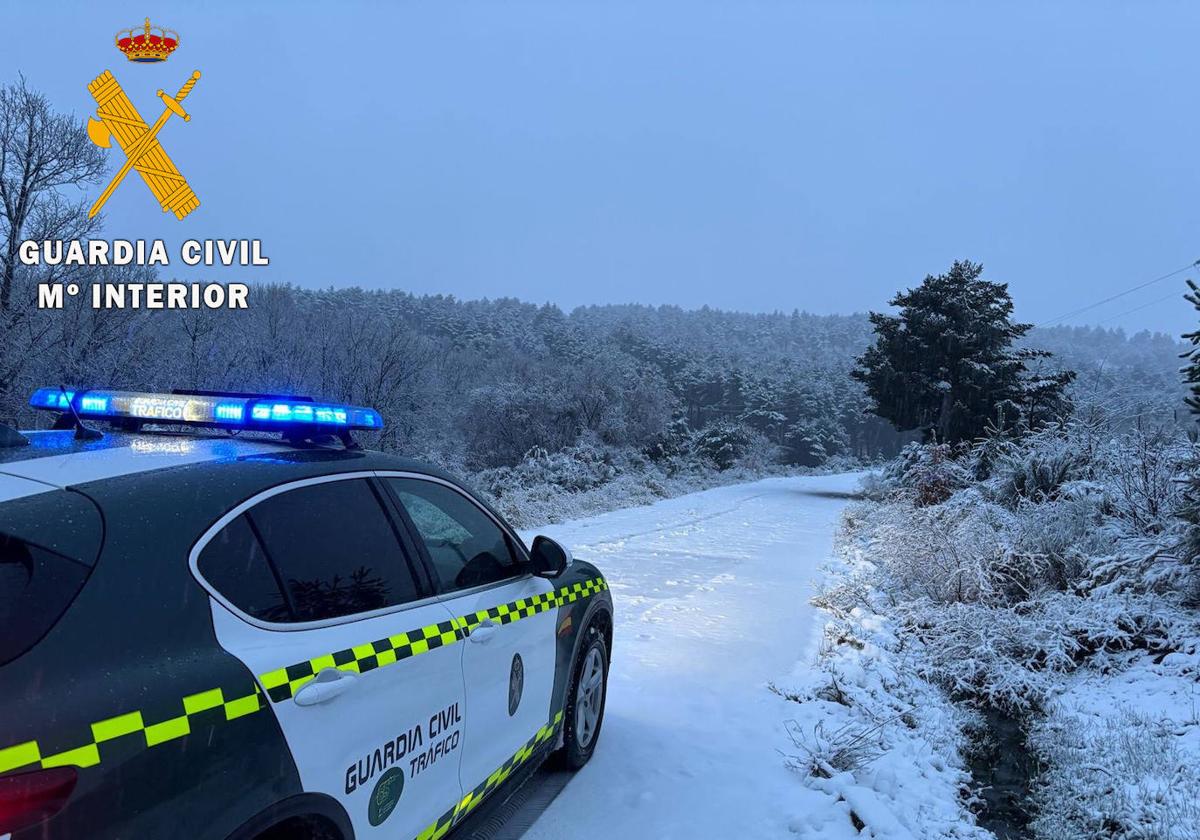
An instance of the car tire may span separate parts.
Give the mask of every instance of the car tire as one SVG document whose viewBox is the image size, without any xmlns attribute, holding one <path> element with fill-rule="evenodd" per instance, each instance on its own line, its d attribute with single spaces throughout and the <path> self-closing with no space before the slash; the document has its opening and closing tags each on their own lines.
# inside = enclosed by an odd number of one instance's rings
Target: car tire
<svg viewBox="0 0 1200 840">
<path fill-rule="evenodd" d="M 603 635 L 593 626 L 587 630 L 588 637 L 576 659 L 567 695 L 567 703 L 564 716 L 564 742 L 559 754 L 559 763 L 572 772 L 581 768 L 590 760 L 600 735 L 606 703 L 608 666 L 608 654 Z"/>
<path fill-rule="evenodd" d="M 342 840 L 343 835 L 336 827 L 325 819 L 314 817 L 295 817 L 287 820 L 258 835 L 254 840 Z"/>
</svg>

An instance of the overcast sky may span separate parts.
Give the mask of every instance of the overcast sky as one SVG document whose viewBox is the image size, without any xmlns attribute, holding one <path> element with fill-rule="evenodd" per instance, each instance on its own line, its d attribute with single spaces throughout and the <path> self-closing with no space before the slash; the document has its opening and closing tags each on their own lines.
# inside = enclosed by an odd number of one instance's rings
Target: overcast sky
<svg viewBox="0 0 1200 840">
<path fill-rule="evenodd" d="M 473 297 L 513 296 L 563 305 L 621 302 L 831 313 L 883 308 L 889 295 L 962 257 L 984 262 L 989 278 L 1010 283 L 1020 318 L 1042 323 L 1200 259 L 1200 106 L 1200 5 L 1192 3 L 746 2 L 439 2 L 371 4 L 93 2 L 74 6 L 1 0 L 0 83 L 24 76 L 82 122 L 93 106 L 85 84 L 111 68 L 147 120 L 159 113 L 155 88 L 176 89 L 194 68 L 204 75 L 186 104 L 194 119 L 167 124 L 161 140 L 203 202 L 183 223 L 161 213 L 138 178 L 119 188 L 105 210 L 109 238 L 260 237 L 273 264 L 250 275 L 314 286 L 353 284 Z M 1068 320 L 1182 332 L 1195 322 L 1178 275 Z M 181 33 L 182 46 L 166 64 L 132 65 L 111 45 L 115 30 L 139 23 L 146 14 Z"/>
</svg>

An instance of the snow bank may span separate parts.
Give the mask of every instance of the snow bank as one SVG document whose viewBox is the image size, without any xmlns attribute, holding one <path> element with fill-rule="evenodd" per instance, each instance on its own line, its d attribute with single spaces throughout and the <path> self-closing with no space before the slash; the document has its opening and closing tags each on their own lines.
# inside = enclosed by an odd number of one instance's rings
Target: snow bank
<svg viewBox="0 0 1200 840">
<path fill-rule="evenodd" d="M 953 704 L 942 690 L 918 676 L 911 663 L 923 654 L 920 644 L 898 634 L 894 620 L 863 606 L 848 606 L 857 599 L 869 604 L 869 592 L 861 588 L 875 571 L 855 537 L 843 530 L 836 560 L 828 567 L 825 592 L 814 600 L 828 615 L 815 668 L 804 662 L 791 677 L 774 688 L 794 704 L 788 730 L 792 742 L 781 749 L 806 788 L 822 794 L 823 804 L 789 826 L 799 836 L 815 838 L 865 837 L 901 840 L 992 838 L 993 834 L 975 825 L 969 775 L 963 757 L 970 729 L 979 725 L 975 714 Z"/>
</svg>

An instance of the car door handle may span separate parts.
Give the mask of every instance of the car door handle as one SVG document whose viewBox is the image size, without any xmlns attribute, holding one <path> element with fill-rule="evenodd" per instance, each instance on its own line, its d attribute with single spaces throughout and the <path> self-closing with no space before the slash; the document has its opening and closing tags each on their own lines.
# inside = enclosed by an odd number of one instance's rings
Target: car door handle
<svg viewBox="0 0 1200 840">
<path fill-rule="evenodd" d="M 486 643 L 494 636 L 499 629 L 499 625 L 490 619 L 486 619 L 478 625 L 471 629 L 468 636 L 469 641 L 479 643 Z"/>
<path fill-rule="evenodd" d="M 358 678 L 352 673 L 340 670 L 336 668 L 328 667 L 320 671 L 315 678 L 300 688 L 294 696 L 294 702 L 300 706 L 312 706 L 326 702 L 340 695 L 354 686 Z"/>
</svg>

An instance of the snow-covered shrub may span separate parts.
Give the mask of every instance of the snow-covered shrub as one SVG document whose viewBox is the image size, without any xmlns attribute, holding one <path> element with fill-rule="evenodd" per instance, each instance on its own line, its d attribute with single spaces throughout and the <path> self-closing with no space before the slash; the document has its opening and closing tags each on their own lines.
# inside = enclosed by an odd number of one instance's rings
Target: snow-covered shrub
<svg viewBox="0 0 1200 840">
<path fill-rule="evenodd" d="M 1096 597 L 1125 597 L 1132 594 L 1148 594 L 1165 598 L 1168 604 L 1195 607 L 1199 601 L 1197 590 L 1197 578 L 1194 564 L 1183 559 L 1182 545 L 1177 541 L 1175 545 L 1166 547 L 1154 541 L 1141 540 L 1133 542 L 1132 548 L 1105 556 L 1090 558 L 1089 578 L 1085 584 Z"/>
<path fill-rule="evenodd" d="M 756 437 L 747 427 L 739 423 L 718 421 L 698 431 L 692 439 L 693 450 L 719 470 L 726 470 L 734 467 L 750 448 Z"/>
<path fill-rule="evenodd" d="M 1048 671 L 1068 671 L 1073 665 L 1077 647 L 1073 640 L 1056 632 L 1058 628 L 1041 621 L 1022 616 L 1010 609 L 979 604 L 956 603 L 907 611 L 912 633 L 925 642 L 926 655 L 918 665 L 919 673 L 958 698 L 1015 711 L 1023 711 L 1037 706 L 1045 697 L 1049 683 Z"/>
<path fill-rule="evenodd" d="M 1011 448 L 1015 431 L 994 428 L 989 428 L 987 435 L 974 442 L 970 449 L 966 463 L 976 481 L 981 481 L 990 477 L 996 465 Z"/>
<path fill-rule="evenodd" d="M 1147 536 L 1174 528 L 1170 514 L 1180 501 L 1176 477 L 1186 452 L 1178 436 L 1138 430 L 1111 436 L 1092 426 L 1077 424 L 1006 441 L 989 478 L 972 487 L 962 465 L 950 460 L 944 447 L 910 446 L 875 485 L 874 501 L 854 508 L 847 521 L 875 565 L 875 586 L 899 604 L 917 631 L 953 635 L 954 656 L 944 657 L 948 667 L 957 656 L 963 663 L 947 681 L 963 692 L 978 684 L 983 696 L 1037 695 L 1035 688 L 993 690 L 985 675 L 994 671 L 1004 686 L 1023 682 L 999 673 L 1011 665 L 1036 672 L 1074 667 L 1076 636 L 1116 638 L 1126 631 L 1088 630 L 1064 618 L 1063 604 L 1087 605 L 1086 593 L 1102 585 L 1110 587 L 1096 594 L 1137 594 L 1150 590 L 1113 583 L 1132 572 L 1146 570 L 1132 558 L 1163 557 L 1167 542 L 1154 543 Z M 1123 626 L 1142 626 L 1128 619 L 1128 604 L 1105 608 Z M 932 493 L 963 485 L 937 504 L 921 504 Z M 926 488 L 926 494 L 887 494 L 888 487 Z M 972 646 L 980 646 L 978 657 L 965 655 Z M 1056 632 L 1069 636 L 1055 642 Z"/>
<path fill-rule="evenodd" d="M 529 452 L 514 471 L 522 482 L 553 484 L 569 491 L 581 491 L 595 488 L 613 479 L 618 471 L 612 451 L 590 442 L 585 441 L 558 452 L 551 453 L 539 448 Z"/>
<path fill-rule="evenodd" d="M 1104 515 L 1107 497 L 1102 488 L 1087 482 L 1070 482 L 1062 487 L 1058 497 L 1040 504 L 1024 501 L 1019 503 L 1012 518 L 1013 530 L 1011 537 L 1014 551 L 1038 559 L 1042 568 L 1041 583 L 1055 590 L 1067 590 L 1076 585 L 1086 574 L 1091 557 L 1108 555 L 1116 549 L 1117 531 L 1106 523 Z"/>
<path fill-rule="evenodd" d="M 885 747 L 880 735 L 881 724 L 867 726 L 851 722 L 843 724 L 830 731 L 826 731 L 825 720 L 820 720 L 808 731 L 793 719 L 787 726 L 789 736 L 799 753 L 788 758 L 787 764 L 790 768 L 807 776 L 831 778 L 839 773 L 861 771 L 883 754 Z"/>
<path fill-rule="evenodd" d="M 1087 590 L 1095 561 L 1087 552 L 1114 550 L 1117 529 L 1100 523 L 1096 498 L 1085 493 L 1067 494 L 1038 506 L 1026 502 L 1016 512 L 988 502 L 974 489 L 961 491 L 940 505 L 919 507 L 910 498 L 856 505 L 846 515 L 846 526 L 872 561 L 871 572 L 844 575 L 821 595 L 818 604 L 841 616 L 860 606 L 893 614 L 907 635 L 922 642 L 924 654 L 913 664 L 919 673 L 958 697 L 1023 713 L 1037 708 L 1052 694 L 1059 675 L 1077 670 L 1098 654 L 1135 649 L 1170 650 L 1183 636 L 1161 619 L 1162 600 L 1148 594 L 1126 590 L 1103 598 Z"/>
<path fill-rule="evenodd" d="M 619 508 L 648 504 L 660 499 L 739 481 L 757 480 L 769 474 L 792 473 L 794 469 L 761 463 L 748 456 L 728 470 L 722 471 L 695 459 L 679 458 L 655 461 L 639 450 L 607 446 L 592 439 L 587 439 L 556 453 L 534 448 L 517 464 L 482 470 L 470 475 L 469 482 L 484 494 L 490 503 L 517 527 L 528 527 L 592 515 Z"/>
<path fill-rule="evenodd" d="M 895 460 L 883 470 L 884 481 L 913 491 L 918 505 L 934 505 L 945 501 L 956 491 L 968 486 L 971 481 L 971 476 L 963 464 L 955 459 L 953 449 L 945 444 L 927 444 L 913 443 L 906 446 Z"/>
<path fill-rule="evenodd" d="M 1103 454 L 1103 468 L 1114 515 L 1133 533 L 1141 535 L 1157 535 L 1171 525 L 1183 504 L 1183 476 L 1191 448 L 1187 439 L 1176 430 L 1159 427 L 1151 429 L 1138 426 L 1112 441 Z"/>
<path fill-rule="evenodd" d="M 880 505 L 867 505 L 856 512 L 863 526 L 862 536 L 866 550 L 876 564 L 879 586 L 900 600 L 936 604 L 972 602 L 1009 603 L 1024 599 L 1041 570 L 1044 558 L 1015 552 L 1007 535 L 1012 528 L 1012 513 L 985 500 L 976 490 L 965 490 L 939 505 L 921 506 L 914 497 L 900 497 Z"/>
<path fill-rule="evenodd" d="M 831 474 L 863 471 L 869 463 L 857 456 L 848 454 L 839 454 L 828 457 L 821 463 L 820 470 Z"/>
<path fill-rule="evenodd" d="M 517 382 L 502 382 L 477 388 L 469 394 L 459 421 L 470 463 L 482 468 L 518 464 L 524 455 L 537 447 L 551 452 L 564 449 L 576 440 L 580 430 L 561 394 L 547 385 L 523 385 Z"/>
<path fill-rule="evenodd" d="M 1039 503 L 1055 498 L 1065 484 L 1088 477 L 1088 453 L 1081 448 L 1079 438 L 1056 428 L 1042 431 L 1009 443 L 996 457 L 986 485 L 992 498 L 999 503 L 1014 507 L 1024 501 Z"/>
<path fill-rule="evenodd" d="M 782 462 L 781 448 L 759 432 L 741 423 L 719 421 L 698 430 L 693 429 L 680 417 L 672 422 L 645 450 L 645 455 L 669 474 L 693 471 L 700 466 L 724 471 L 736 467 L 767 472 L 775 471 Z"/>
<path fill-rule="evenodd" d="M 859 492 L 863 499 L 872 502 L 882 502 L 908 495 L 909 491 L 899 487 L 893 476 L 888 474 L 887 468 L 882 470 L 869 472 L 865 475 L 860 483 Z M 852 507 L 845 510 L 843 517 L 852 517 L 858 509 Z"/>
<path fill-rule="evenodd" d="M 563 450 L 551 453 L 539 447 L 529 450 L 517 465 L 483 470 L 475 475 L 475 484 L 494 497 L 500 498 L 517 488 L 537 486 L 556 487 L 568 492 L 579 492 L 596 488 L 609 482 L 619 474 L 623 465 L 628 465 L 631 458 L 638 458 L 633 453 L 616 451 L 591 442 L 582 442 Z"/>
<path fill-rule="evenodd" d="M 1101 656 L 1110 663 L 1113 655 L 1136 649 L 1167 652 L 1185 640 L 1185 630 L 1163 609 L 1162 601 L 1150 598 L 1099 599 L 1064 593 L 1051 593 L 1013 608 L 975 603 L 956 603 L 937 606 L 905 604 L 900 613 L 907 618 L 909 632 L 926 643 L 926 655 L 917 667 L 921 673 L 957 696 L 1019 714 L 1039 709 L 1054 695 L 1062 678 Z"/>
<path fill-rule="evenodd" d="M 665 476 L 644 457 L 631 450 L 617 450 L 586 440 L 561 451 L 549 452 L 539 447 L 532 448 L 515 466 L 488 469 L 475 473 L 473 482 L 499 510 L 518 524 L 557 521 L 580 507 L 572 498 L 589 492 L 605 490 L 611 501 L 591 499 L 588 504 L 612 507 L 646 502 L 660 495 L 649 488 Z M 624 474 L 628 474 L 626 481 L 615 481 Z"/>
<path fill-rule="evenodd" d="M 1193 607 L 1200 599 L 1195 556 L 1185 537 L 1189 504 L 1181 480 L 1196 468 L 1190 443 L 1180 432 L 1127 424 L 1115 428 L 1094 418 L 1023 436 L 991 439 L 958 459 L 967 479 L 925 447 L 912 447 L 867 489 L 866 500 L 845 513 L 844 535 L 868 561 L 832 580 L 817 602 L 849 627 L 856 612 L 886 613 L 900 643 L 887 651 L 907 663 L 908 672 L 972 707 L 996 708 L 1032 726 L 1027 744 L 1044 770 L 1036 785 L 1037 816 L 1031 827 L 1038 840 L 1108 837 L 1144 840 L 1200 836 L 1200 694 L 1194 687 L 1200 668 L 1200 627 Z M 1168 697 L 1154 697 L 1163 678 L 1175 681 Z M 1063 711 L 1067 693 L 1084 711 Z M 1138 678 L 1139 671 L 1154 670 L 1154 679 Z M 835 746 L 809 736 L 808 745 Z M 801 754 L 829 755 L 815 748 Z"/>
<path fill-rule="evenodd" d="M 1184 464 L 1184 470 L 1187 476 L 1183 483 L 1177 513 L 1183 524 L 1183 530 L 1175 549 L 1178 557 L 1191 568 L 1200 565 L 1200 447 L 1193 441 Z M 1190 602 L 1200 604 L 1200 581 L 1195 581 L 1190 593 Z"/>
<path fill-rule="evenodd" d="M 656 462 L 665 462 L 690 456 L 693 437 L 693 433 L 685 418 L 679 417 L 672 420 L 652 441 L 646 448 L 647 455 Z"/>
<path fill-rule="evenodd" d="M 734 466 L 742 469 L 764 473 L 776 469 L 781 460 L 780 453 L 780 447 L 769 440 L 766 436 L 756 432 L 752 432 L 748 440 Z M 827 465 L 822 468 L 827 471 L 834 471 L 833 466 Z M 807 466 L 815 466 L 815 463 Z"/>
<path fill-rule="evenodd" d="M 841 426 L 832 420 L 831 415 L 822 414 L 803 418 L 787 426 L 782 438 L 784 452 L 787 462 L 803 466 L 815 466 L 827 462 L 829 458 L 845 452 L 849 443 L 849 437 Z"/>
</svg>

